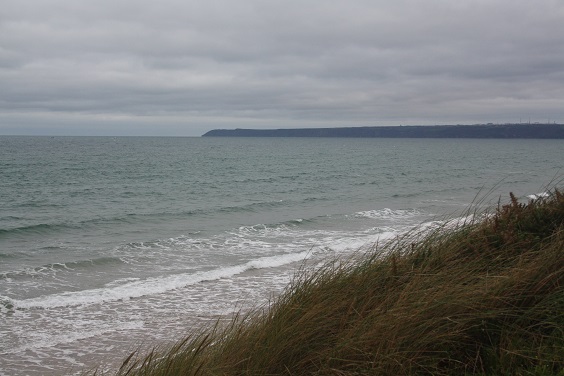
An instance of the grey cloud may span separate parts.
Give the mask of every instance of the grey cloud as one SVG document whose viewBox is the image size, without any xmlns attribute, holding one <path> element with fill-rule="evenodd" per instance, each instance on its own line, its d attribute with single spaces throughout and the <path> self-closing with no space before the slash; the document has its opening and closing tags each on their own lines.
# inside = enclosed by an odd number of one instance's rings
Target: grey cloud
<svg viewBox="0 0 564 376">
<path fill-rule="evenodd" d="M 137 0 L 82 2 L 67 0 L 6 0 L 0 18 L 0 110 L 0 133 L 15 129 L 8 121 L 22 125 L 25 119 L 40 119 L 39 114 L 71 119 L 78 133 L 82 124 L 102 124 L 114 121 L 126 131 L 135 133 L 134 119 L 126 126 L 115 118 L 139 119 L 139 131 L 147 133 L 151 122 L 189 135 L 202 129 L 193 124 L 251 126 L 357 125 L 489 121 L 517 121 L 519 116 L 547 116 L 564 122 L 561 106 L 564 96 L 564 4 L 557 0 L 526 1 L 522 0 L 429 1 L 403 0 L 300 1 L 248 0 L 232 2 L 226 0 L 149 2 Z"/>
</svg>

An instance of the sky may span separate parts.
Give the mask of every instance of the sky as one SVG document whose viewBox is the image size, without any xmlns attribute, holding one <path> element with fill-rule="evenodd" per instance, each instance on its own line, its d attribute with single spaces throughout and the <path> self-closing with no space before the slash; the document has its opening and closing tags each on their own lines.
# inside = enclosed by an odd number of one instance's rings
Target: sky
<svg viewBox="0 0 564 376">
<path fill-rule="evenodd" d="M 537 122 L 564 123 L 564 0 L 213 0 L 1 0 L 0 9 L 0 134 L 198 136 L 214 128 L 277 128 Z"/>
</svg>

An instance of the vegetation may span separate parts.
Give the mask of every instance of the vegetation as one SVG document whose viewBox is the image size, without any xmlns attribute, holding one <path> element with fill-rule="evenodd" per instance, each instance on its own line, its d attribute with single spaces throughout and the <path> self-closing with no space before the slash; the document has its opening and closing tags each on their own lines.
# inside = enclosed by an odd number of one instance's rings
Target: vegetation
<svg viewBox="0 0 564 376">
<path fill-rule="evenodd" d="M 413 233 L 347 261 L 335 260 L 318 269 L 304 268 L 280 296 L 266 306 L 247 314 L 240 314 L 227 325 L 217 324 L 193 334 L 170 349 L 157 349 L 143 358 L 132 353 L 115 375 L 416 375 L 420 374 L 449 375 L 473 374 L 484 375 L 564 375 L 564 195 L 556 190 L 550 196 L 520 204 L 512 194 L 508 205 L 501 205 L 489 214 L 472 216 L 459 226 L 446 225 L 432 231 Z"/>
</svg>

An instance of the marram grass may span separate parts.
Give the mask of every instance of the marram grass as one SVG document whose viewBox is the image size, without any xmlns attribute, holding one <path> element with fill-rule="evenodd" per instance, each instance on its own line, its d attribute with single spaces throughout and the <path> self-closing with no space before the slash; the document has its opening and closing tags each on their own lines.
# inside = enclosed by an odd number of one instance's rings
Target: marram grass
<svg viewBox="0 0 564 376">
<path fill-rule="evenodd" d="M 171 348 L 156 349 L 147 355 L 132 354 L 113 375 L 466 375 L 564 375 L 564 195 L 556 189 L 550 196 L 522 204 L 511 194 L 509 202 L 488 215 L 477 216 L 457 226 L 445 226 L 424 234 L 412 233 L 349 260 L 335 260 L 317 269 L 304 268 L 281 295 L 264 307 L 237 316 L 227 325 L 219 323 L 195 332 Z"/>
</svg>

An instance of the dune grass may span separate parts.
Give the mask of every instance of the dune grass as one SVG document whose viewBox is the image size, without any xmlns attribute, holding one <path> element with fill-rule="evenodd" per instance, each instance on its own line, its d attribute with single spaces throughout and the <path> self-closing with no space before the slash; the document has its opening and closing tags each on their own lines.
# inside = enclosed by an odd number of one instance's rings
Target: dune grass
<svg viewBox="0 0 564 376">
<path fill-rule="evenodd" d="M 414 375 L 422 374 L 445 375 L 564 375 L 564 195 L 555 189 L 550 196 L 521 204 L 512 194 L 507 205 L 502 205 L 487 215 L 475 216 L 456 226 L 448 225 L 423 233 L 413 232 L 384 246 L 375 246 L 371 252 L 346 260 L 334 260 L 319 268 L 304 268 L 283 293 L 267 305 L 249 313 L 237 315 L 228 325 L 217 324 L 194 333 L 170 349 L 157 349 L 145 356 L 131 355 L 113 375 Z"/>
</svg>

